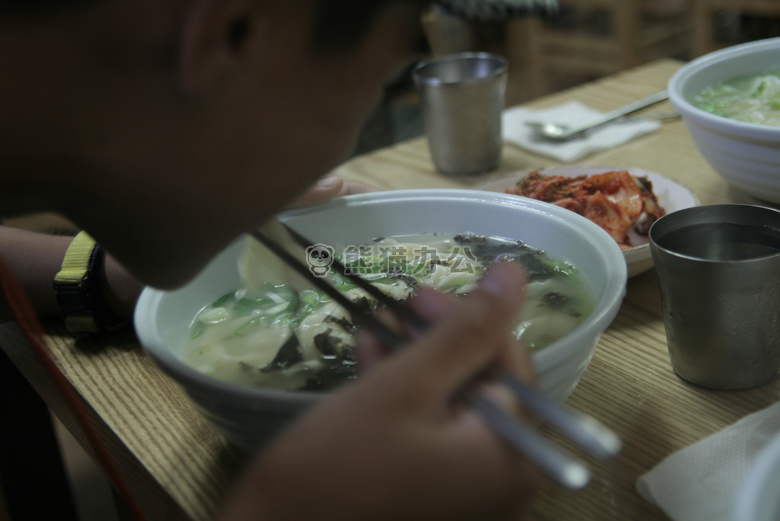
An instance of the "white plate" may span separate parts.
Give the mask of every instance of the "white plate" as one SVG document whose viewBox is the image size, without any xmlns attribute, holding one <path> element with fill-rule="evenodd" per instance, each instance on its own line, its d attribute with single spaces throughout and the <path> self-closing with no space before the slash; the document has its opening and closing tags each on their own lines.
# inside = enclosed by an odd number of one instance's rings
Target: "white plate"
<svg viewBox="0 0 780 521">
<path fill-rule="evenodd" d="M 584 167 L 570 166 L 528 170 L 489 182 L 476 188 L 488 191 L 502 192 L 510 188 L 515 188 L 517 182 L 533 171 L 538 171 L 546 176 L 559 175 L 569 177 L 584 175 L 589 176 L 617 170 L 627 170 L 632 176 L 646 176 L 651 182 L 659 203 L 665 210 L 667 214 L 682 209 L 699 205 L 700 201 L 689 189 L 667 178 L 655 173 L 632 168 L 619 167 L 593 166 Z M 628 234 L 633 246 L 624 251 L 629 278 L 644 272 L 653 266 L 649 245 L 649 238 L 641 235 L 630 229 Z"/>
</svg>

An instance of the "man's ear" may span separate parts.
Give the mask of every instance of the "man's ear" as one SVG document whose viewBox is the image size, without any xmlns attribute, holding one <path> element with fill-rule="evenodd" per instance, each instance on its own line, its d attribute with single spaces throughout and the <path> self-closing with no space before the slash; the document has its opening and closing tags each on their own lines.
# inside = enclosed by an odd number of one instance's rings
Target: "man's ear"
<svg viewBox="0 0 780 521">
<path fill-rule="evenodd" d="M 191 3 L 185 16 L 180 49 L 180 85 L 188 96 L 199 97 L 215 88 L 241 64 L 247 40 L 253 30 L 255 0 L 198 0 Z"/>
</svg>

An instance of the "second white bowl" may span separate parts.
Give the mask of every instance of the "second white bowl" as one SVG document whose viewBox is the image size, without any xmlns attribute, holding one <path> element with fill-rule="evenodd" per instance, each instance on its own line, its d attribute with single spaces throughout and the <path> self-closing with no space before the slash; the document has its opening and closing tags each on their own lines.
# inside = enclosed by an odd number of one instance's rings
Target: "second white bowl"
<svg viewBox="0 0 780 521">
<path fill-rule="evenodd" d="M 699 151 L 707 162 L 728 182 L 752 196 L 761 200 L 780 203 L 780 127 L 743 122 L 712 114 L 695 106 L 693 102 L 694 98 L 703 89 L 740 76 L 757 74 L 772 68 L 780 68 L 780 37 L 730 47 L 708 54 L 690 62 L 677 71 L 670 80 L 668 89 L 671 103 L 681 115 Z"/>
</svg>

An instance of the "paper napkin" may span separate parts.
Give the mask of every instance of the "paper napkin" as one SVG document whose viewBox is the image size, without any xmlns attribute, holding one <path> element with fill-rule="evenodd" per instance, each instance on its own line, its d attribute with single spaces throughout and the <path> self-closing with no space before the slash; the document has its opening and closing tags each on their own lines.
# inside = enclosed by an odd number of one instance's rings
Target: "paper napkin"
<svg viewBox="0 0 780 521">
<path fill-rule="evenodd" d="M 634 121 L 614 122 L 592 130 L 583 137 L 559 143 L 537 137 L 525 124 L 526 121 L 549 121 L 574 127 L 592 120 L 604 114 L 575 101 L 570 101 L 565 104 L 542 110 L 534 110 L 523 107 L 510 108 L 503 113 L 502 130 L 504 139 L 524 149 L 568 163 L 576 161 L 594 152 L 611 148 L 658 129 L 662 124 L 658 121 Z"/>
<path fill-rule="evenodd" d="M 644 499 L 658 506 L 674 521 L 730 521 L 729 516 L 735 497 L 756 456 L 773 437 L 780 434 L 780 401 L 767 408 L 747 416 L 723 430 L 669 456 L 637 480 L 637 490 Z"/>
</svg>

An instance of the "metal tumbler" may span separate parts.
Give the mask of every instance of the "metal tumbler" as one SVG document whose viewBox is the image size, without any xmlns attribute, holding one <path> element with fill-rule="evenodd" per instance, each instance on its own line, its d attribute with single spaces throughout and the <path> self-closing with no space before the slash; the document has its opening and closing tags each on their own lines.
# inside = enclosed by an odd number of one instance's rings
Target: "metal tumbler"
<svg viewBox="0 0 780 521">
<path fill-rule="evenodd" d="M 684 380 L 704 387 L 725 390 L 749 389 L 767 383 L 776 377 L 780 368 L 780 211 L 760 206 L 727 204 L 695 207 L 674 212 L 658 220 L 650 230 L 650 247 L 659 281 L 668 348 L 673 370 Z"/>
<path fill-rule="evenodd" d="M 420 63 L 413 72 L 413 78 L 420 97 L 424 123 L 433 162 L 438 172 L 450 176 L 464 176 L 480 174 L 495 169 L 500 162 L 502 147 L 502 113 L 504 109 L 508 62 L 504 57 L 487 53 L 461 53 L 428 60 Z"/>
</svg>

